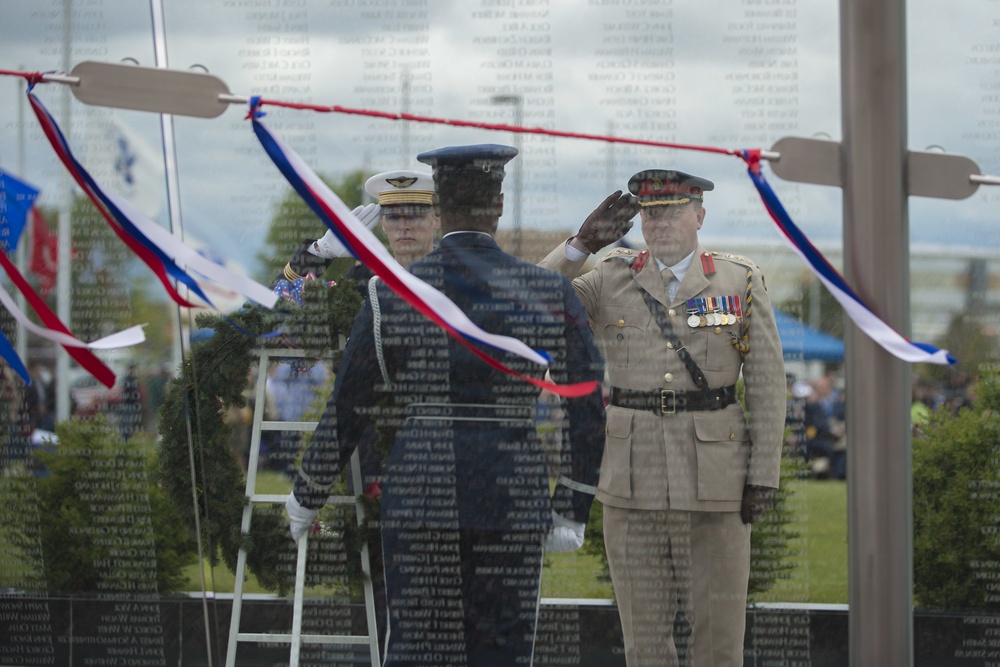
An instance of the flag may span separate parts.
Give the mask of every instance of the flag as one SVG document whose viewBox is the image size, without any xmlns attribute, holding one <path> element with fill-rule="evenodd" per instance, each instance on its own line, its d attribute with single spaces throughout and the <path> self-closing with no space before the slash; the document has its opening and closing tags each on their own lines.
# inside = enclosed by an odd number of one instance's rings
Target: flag
<svg viewBox="0 0 1000 667">
<path fill-rule="evenodd" d="M 39 190 L 1 170 L 0 171 L 0 249 L 12 254 L 16 250 L 18 241 L 25 226 L 29 209 L 31 209 L 39 193 Z"/>
<path fill-rule="evenodd" d="M 162 156 L 142 134 L 121 120 L 118 114 L 111 113 L 106 124 L 101 124 L 94 142 L 90 144 L 88 152 L 88 163 L 93 165 L 93 173 L 112 191 L 126 200 L 147 217 L 154 218 L 162 211 L 164 199 L 165 175 Z M 105 163 L 105 168 L 100 168 L 101 163 Z"/>
<path fill-rule="evenodd" d="M 41 213 L 36 206 L 30 210 L 31 220 L 31 232 L 32 242 L 28 268 L 31 273 L 38 277 L 40 287 L 39 291 L 43 297 L 48 297 L 55 287 L 58 269 L 58 237 L 50 232 Z"/>
</svg>

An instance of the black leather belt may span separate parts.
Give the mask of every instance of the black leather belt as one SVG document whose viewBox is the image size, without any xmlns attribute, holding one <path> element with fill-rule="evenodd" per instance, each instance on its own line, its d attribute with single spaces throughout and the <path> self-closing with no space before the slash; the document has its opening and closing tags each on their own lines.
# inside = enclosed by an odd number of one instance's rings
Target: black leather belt
<svg viewBox="0 0 1000 667">
<path fill-rule="evenodd" d="M 615 387 L 611 389 L 610 403 L 619 407 L 652 411 L 659 416 L 675 414 L 687 411 L 704 411 L 721 409 L 737 401 L 735 384 L 723 388 L 693 391 L 665 389 L 653 390 L 634 390 Z"/>
<path fill-rule="evenodd" d="M 425 419 L 478 422 L 534 422 L 534 406 L 493 404 L 418 403 L 417 403 L 407 405 L 406 414 L 406 419 Z"/>
</svg>

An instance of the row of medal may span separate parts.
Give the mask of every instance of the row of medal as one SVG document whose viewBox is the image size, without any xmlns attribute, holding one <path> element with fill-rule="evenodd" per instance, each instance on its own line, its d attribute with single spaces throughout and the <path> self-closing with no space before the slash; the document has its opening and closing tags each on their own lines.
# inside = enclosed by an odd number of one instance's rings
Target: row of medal
<svg viewBox="0 0 1000 667">
<path fill-rule="evenodd" d="M 742 321 L 742 309 L 739 294 L 729 296 L 701 297 L 688 299 L 686 311 L 688 316 L 687 322 L 690 328 L 712 326 L 719 326 L 731 324 Z"/>
</svg>

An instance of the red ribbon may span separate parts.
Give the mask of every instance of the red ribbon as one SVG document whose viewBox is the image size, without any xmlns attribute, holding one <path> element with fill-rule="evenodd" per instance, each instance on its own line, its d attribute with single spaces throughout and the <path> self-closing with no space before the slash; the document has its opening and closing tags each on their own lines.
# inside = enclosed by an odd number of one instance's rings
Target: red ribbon
<svg viewBox="0 0 1000 667">
<path fill-rule="evenodd" d="M 0 252 L 0 263 L 18 288 L 22 292 L 45 326 L 52 330 L 73 336 L 70 331 L 48 307 L 38 294 L 33 290 L 24 278 L 3 252 Z M 113 387 L 116 379 L 115 374 L 92 352 L 87 348 L 62 345 L 68 354 L 89 373 L 105 386 L 109 388 Z"/>
</svg>

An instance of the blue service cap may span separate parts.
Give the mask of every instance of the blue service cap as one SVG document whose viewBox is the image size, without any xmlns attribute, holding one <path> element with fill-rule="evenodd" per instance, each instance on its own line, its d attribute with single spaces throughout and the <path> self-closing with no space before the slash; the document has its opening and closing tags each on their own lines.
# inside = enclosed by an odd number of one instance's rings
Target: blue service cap
<svg viewBox="0 0 1000 667">
<path fill-rule="evenodd" d="M 504 165 L 517 155 L 517 149 L 509 146 L 493 144 L 477 144 L 475 145 L 449 146 L 422 153 L 417 156 L 418 161 L 429 165 L 436 169 L 448 168 L 465 169 L 471 168 L 485 172 L 489 172 L 498 169 L 502 173 Z"/>
</svg>

